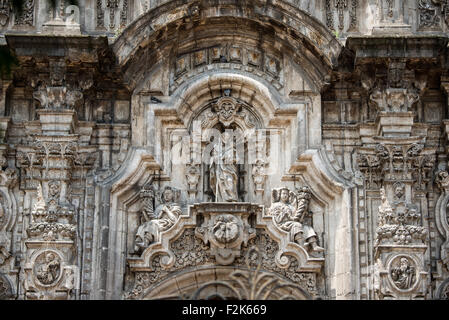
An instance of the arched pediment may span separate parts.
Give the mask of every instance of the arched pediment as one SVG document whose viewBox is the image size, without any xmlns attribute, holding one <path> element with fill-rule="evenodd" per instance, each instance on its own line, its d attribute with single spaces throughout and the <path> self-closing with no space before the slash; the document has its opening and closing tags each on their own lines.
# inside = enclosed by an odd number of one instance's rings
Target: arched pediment
<svg viewBox="0 0 449 320">
<path fill-rule="evenodd" d="M 305 72 L 318 89 L 324 84 L 326 76 L 337 62 L 337 58 L 342 47 L 329 30 L 319 21 L 297 8 L 288 4 L 279 2 L 271 3 L 264 3 L 256 1 L 229 1 L 217 3 L 213 1 L 199 1 L 185 3 L 184 1 L 170 1 L 147 12 L 127 27 L 114 43 L 112 47 L 130 88 L 135 88 L 157 62 L 168 57 L 178 57 L 201 48 L 210 48 L 223 42 L 242 43 L 261 51 L 264 56 L 287 55 L 298 65 L 307 66 Z"/>
</svg>

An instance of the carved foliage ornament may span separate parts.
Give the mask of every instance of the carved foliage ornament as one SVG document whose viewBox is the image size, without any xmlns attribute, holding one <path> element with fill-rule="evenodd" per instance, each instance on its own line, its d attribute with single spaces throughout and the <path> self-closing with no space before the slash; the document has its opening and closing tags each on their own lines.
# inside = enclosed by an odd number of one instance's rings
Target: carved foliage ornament
<svg viewBox="0 0 449 320">
<path fill-rule="evenodd" d="M 242 248 L 242 255 L 235 259 L 233 265 L 237 268 L 247 266 L 247 271 L 243 270 L 237 269 L 244 277 L 251 269 L 253 277 L 247 278 L 248 282 L 241 278 L 243 287 L 234 286 L 234 289 L 239 292 L 234 298 L 251 299 L 264 299 L 270 289 L 274 289 L 279 282 L 272 282 L 270 286 L 266 286 L 264 290 L 257 290 L 263 288 L 263 283 L 269 284 L 261 280 L 266 279 L 274 280 L 277 274 L 291 281 L 289 288 L 295 290 L 296 287 L 300 292 L 306 292 L 312 297 L 316 297 L 318 293 L 316 279 L 316 274 L 309 272 L 298 272 L 298 261 L 293 258 L 287 268 L 280 268 L 273 262 L 277 253 L 279 248 L 277 243 L 273 240 L 263 231 L 258 232 L 257 237 L 252 238 L 248 243 L 247 247 Z M 167 279 L 174 271 L 187 269 L 187 267 L 210 266 L 216 263 L 209 254 L 208 246 L 195 236 L 194 229 L 186 229 L 181 236 L 170 245 L 175 257 L 175 262 L 171 268 L 167 270 L 161 267 L 161 254 L 152 259 L 151 267 L 152 271 L 148 272 L 136 272 L 135 280 L 133 288 L 129 292 L 125 293 L 125 299 L 137 299 L 142 298 L 148 292 L 147 289 Z M 201 293 L 203 290 L 198 291 L 196 290 L 187 297 L 177 297 L 180 298 L 191 298 L 196 297 L 200 299 L 205 298 Z M 259 270 L 260 277 L 254 275 L 255 270 Z M 212 283 L 205 283 L 199 287 L 210 286 Z M 229 284 L 232 285 L 232 280 L 236 280 L 240 278 L 231 278 Z M 270 294 L 269 299 L 274 298 Z M 246 287 L 250 291 L 244 290 Z M 251 288 L 258 289 L 252 291 Z M 304 297 L 304 293 L 300 296 Z"/>
<path fill-rule="evenodd" d="M 203 240 L 205 244 L 210 243 L 210 254 L 215 257 L 217 263 L 224 265 L 228 265 L 234 262 L 235 258 L 240 256 L 242 244 L 246 246 L 249 240 L 256 236 L 255 231 L 249 224 L 248 219 L 249 212 L 244 212 L 246 208 L 242 208 L 237 204 L 222 204 L 218 203 L 217 205 L 212 204 L 204 211 L 204 221 L 202 225 L 196 229 L 196 236 Z M 202 209 L 195 207 L 193 210 Z M 228 211 L 230 213 L 219 213 Z"/>
<path fill-rule="evenodd" d="M 392 207 L 389 202 L 383 188 L 381 188 L 381 204 L 378 209 L 378 225 L 375 246 L 386 243 L 390 243 L 404 245 L 418 242 L 421 243 L 425 241 L 427 234 L 427 230 L 421 226 L 421 215 L 415 206 L 401 202 Z"/>
<path fill-rule="evenodd" d="M 377 144 L 373 150 L 360 152 L 357 156 L 357 161 L 359 169 L 364 175 L 367 182 L 367 186 L 371 188 L 381 186 L 381 181 L 385 179 L 397 180 L 406 179 L 414 179 L 413 184 L 416 190 L 426 190 L 426 185 L 430 180 L 430 174 L 435 164 L 435 156 L 423 152 L 425 147 L 421 144 L 415 143 L 410 145 L 395 145 Z"/>
</svg>

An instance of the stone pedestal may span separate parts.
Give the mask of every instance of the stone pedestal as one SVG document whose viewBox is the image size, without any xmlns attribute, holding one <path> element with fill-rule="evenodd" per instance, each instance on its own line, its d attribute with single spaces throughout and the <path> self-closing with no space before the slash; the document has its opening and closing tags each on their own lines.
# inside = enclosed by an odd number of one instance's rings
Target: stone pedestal
<svg viewBox="0 0 449 320">
<path fill-rule="evenodd" d="M 69 134 L 74 132 L 75 118 L 76 112 L 73 110 L 60 110 L 42 109 L 38 109 L 37 112 L 39 116 L 42 127 L 43 134 L 50 135 L 60 135 Z"/>
<path fill-rule="evenodd" d="M 411 131 L 413 124 L 414 113 L 410 111 L 408 112 L 379 112 L 377 119 L 377 133 L 379 136 L 390 137 L 408 137 L 411 135 Z"/>
</svg>

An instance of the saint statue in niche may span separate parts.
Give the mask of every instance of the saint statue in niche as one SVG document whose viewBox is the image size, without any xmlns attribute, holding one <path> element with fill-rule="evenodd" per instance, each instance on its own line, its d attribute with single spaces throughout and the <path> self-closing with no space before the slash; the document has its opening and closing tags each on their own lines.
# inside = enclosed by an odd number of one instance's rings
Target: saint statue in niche
<svg viewBox="0 0 449 320">
<path fill-rule="evenodd" d="M 238 178 L 237 155 L 235 146 L 232 140 L 233 135 L 225 133 L 221 135 L 219 140 L 215 145 L 212 151 L 212 155 L 210 159 L 210 185 L 215 196 L 215 202 L 238 202 L 238 192 L 237 188 Z"/>
<path fill-rule="evenodd" d="M 310 192 L 307 187 L 302 187 L 297 194 L 290 192 L 289 188 L 274 189 L 272 193 L 273 198 L 273 202 L 269 210 L 270 215 L 272 216 L 276 225 L 283 230 L 289 232 L 291 241 L 293 241 L 301 245 L 305 244 L 305 245 L 310 247 L 313 252 L 321 252 L 325 250 L 317 244 L 317 235 L 312 227 L 304 223 L 304 219 L 309 213 L 308 208 L 310 196 Z"/>
<path fill-rule="evenodd" d="M 139 226 L 136 234 L 135 245 L 135 251 L 137 252 L 147 247 L 154 242 L 159 241 L 160 232 L 167 230 L 173 226 L 178 221 L 179 217 L 182 213 L 181 207 L 175 202 L 175 190 L 168 186 L 163 189 L 161 196 L 161 205 L 158 206 L 154 212 L 152 209 L 152 203 L 149 206 L 148 202 L 152 202 L 151 198 L 149 199 L 144 199 L 144 208 L 142 209 L 144 222 Z"/>
</svg>

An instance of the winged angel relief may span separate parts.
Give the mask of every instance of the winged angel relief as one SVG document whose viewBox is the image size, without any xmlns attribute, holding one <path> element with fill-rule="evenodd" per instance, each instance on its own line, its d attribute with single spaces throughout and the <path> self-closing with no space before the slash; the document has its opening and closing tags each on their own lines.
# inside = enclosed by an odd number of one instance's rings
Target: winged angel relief
<svg viewBox="0 0 449 320">
<path fill-rule="evenodd" d="M 310 191 L 306 186 L 297 190 L 297 193 L 291 191 L 285 187 L 278 189 L 272 189 L 272 204 L 269 210 L 269 214 L 272 216 L 275 223 L 280 229 L 289 232 L 290 241 L 298 243 L 299 245 L 308 247 L 314 252 L 321 252 L 325 250 L 322 247 L 318 246 L 316 233 L 310 225 L 305 223 L 306 217 L 311 214 L 308 209 L 311 196 Z"/>
</svg>

